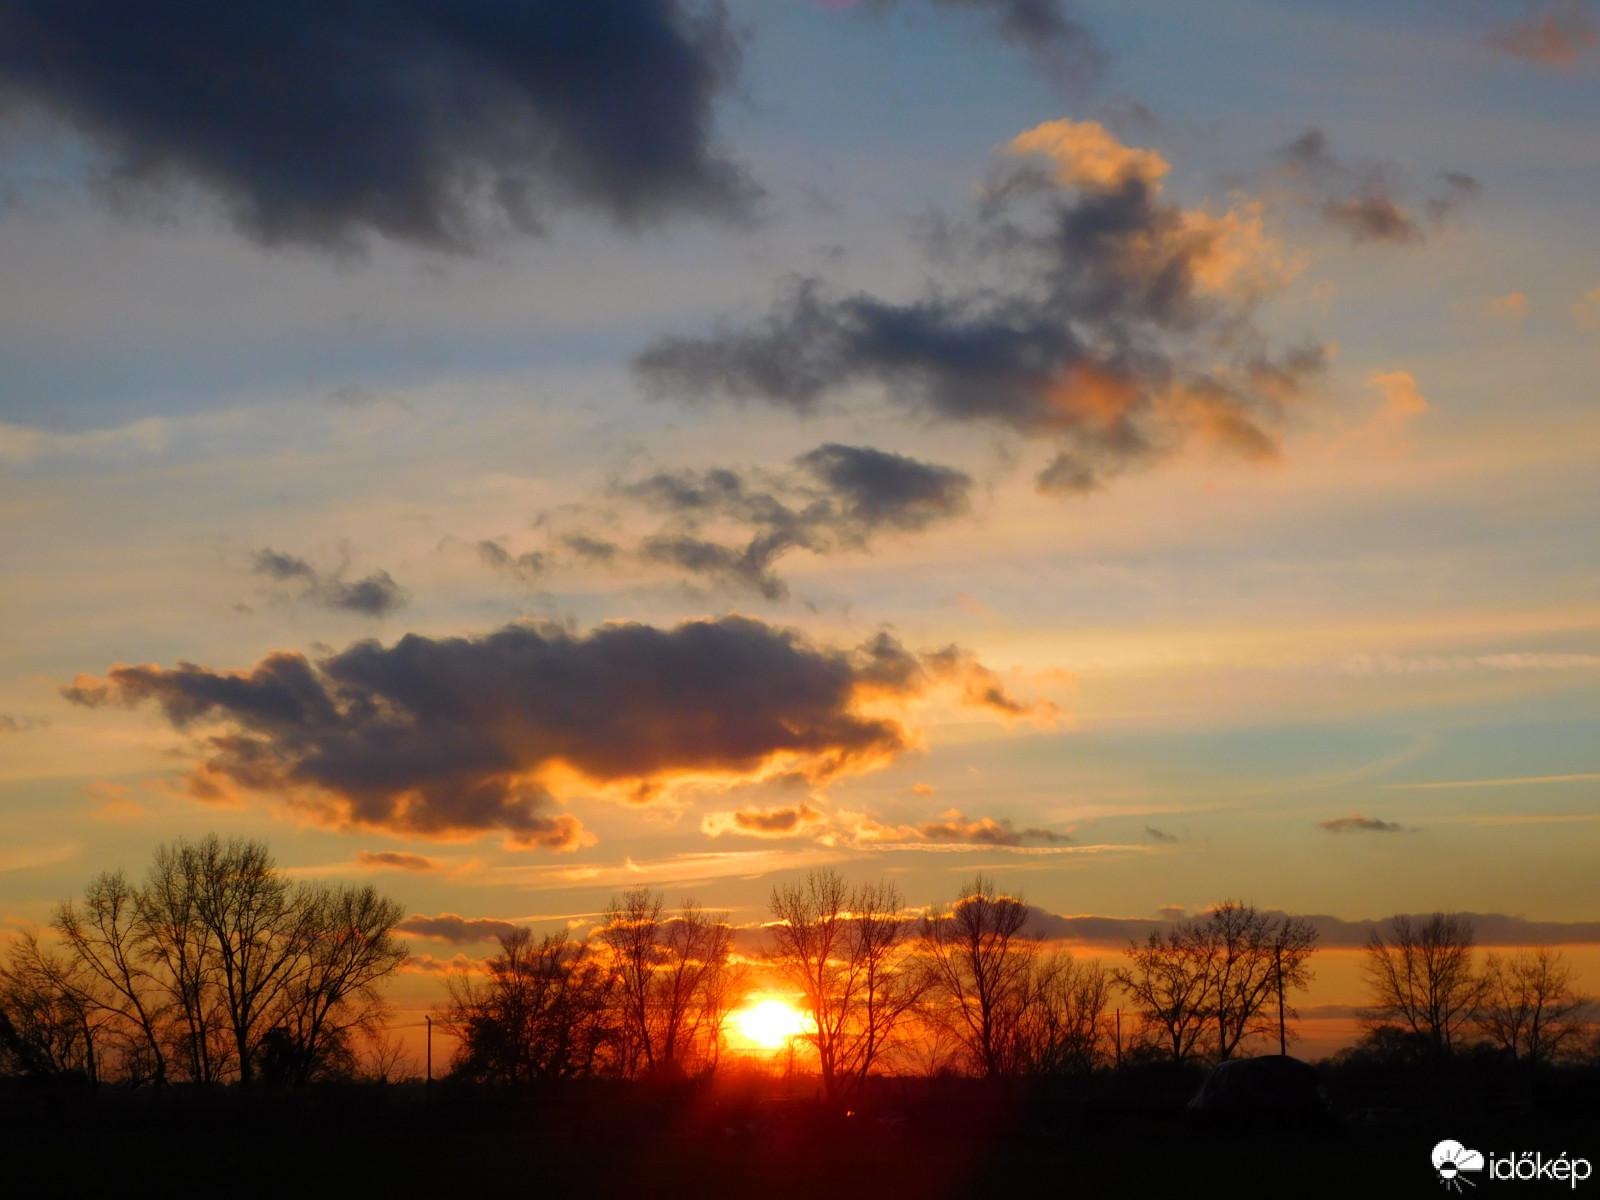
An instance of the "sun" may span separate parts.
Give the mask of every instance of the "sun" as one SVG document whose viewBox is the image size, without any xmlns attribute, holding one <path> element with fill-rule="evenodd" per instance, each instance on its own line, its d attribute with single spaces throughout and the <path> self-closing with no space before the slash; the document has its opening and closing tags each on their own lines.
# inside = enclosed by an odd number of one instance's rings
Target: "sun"
<svg viewBox="0 0 1600 1200">
<path fill-rule="evenodd" d="M 739 1033 L 748 1040 L 765 1049 L 780 1049 L 792 1038 L 806 1032 L 805 1022 L 793 1009 L 780 1000 L 769 999 L 736 1014 L 733 1019 Z"/>
</svg>

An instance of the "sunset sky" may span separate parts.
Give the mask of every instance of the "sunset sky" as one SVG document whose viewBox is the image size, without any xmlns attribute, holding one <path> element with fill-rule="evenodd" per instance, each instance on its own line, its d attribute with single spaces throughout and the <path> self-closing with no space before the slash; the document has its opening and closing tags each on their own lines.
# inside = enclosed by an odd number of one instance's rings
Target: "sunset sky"
<svg viewBox="0 0 1600 1200">
<path fill-rule="evenodd" d="M 403 994 L 430 1003 L 433 963 L 487 954 L 504 921 L 584 928 L 619 890 L 645 883 L 755 923 L 774 884 L 827 864 L 853 879 L 892 877 L 914 907 L 946 900 L 978 870 L 1051 914 L 1117 919 L 1053 930 L 1112 952 L 1146 922 L 1233 898 L 1350 923 L 1439 908 L 1486 914 L 1479 932 L 1562 942 L 1598 986 L 1600 819 L 1600 411 L 1600 12 L 1578 3 L 940 0 L 631 0 L 607 8 L 488 0 L 389 7 L 381 30 L 359 5 L 19 1 L 0 10 L 0 586 L 7 631 L 0 662 L 0 922 L 22 929 L 107 867 L 141 874 L 158 842 L 212 832 L 262 837 L 297 876 L 374 881 L 405 904 L 418 967 Z M 1315 1003 L 1359 999 L 1334 955 Z"/>
</svg>

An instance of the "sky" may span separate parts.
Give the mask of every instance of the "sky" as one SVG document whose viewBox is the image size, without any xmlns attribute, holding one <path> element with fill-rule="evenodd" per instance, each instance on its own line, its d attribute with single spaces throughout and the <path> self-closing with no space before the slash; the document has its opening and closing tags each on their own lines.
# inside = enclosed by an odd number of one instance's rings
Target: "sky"
<svg viewBox="0 0 1600 1200">
<path fill-rule="evenodd" d="M 978 871 L 1052 916 L 1106 919 L 1054 931 L 1110 956 L 1148 924 L 1231 899 L 1326 919 L 1319 1002 L 1332 1020 L 1357 1000 L 1360 925 L 1400 912 L 1471 911 L 1485 939 L 1560 943 L 1598 985 L 1600 574 L 1593 396 L 1600 371 L 1600 13 L 1585 3 L 1038 0 L 621 0 L 603 10 L 546 0 L 356 5 L 19 0 L 0 17 L 0 647 L 0 922 L 23 929 L 106 868 L 141 874 L 156 844 L 209 832 L 262 838 L 296 877 L 376 882 L 413 912 L 409 1004 L 431 1004 L 439 963 L 488 953 L 505 921 L 584 930 L 619 891 L 644 884 L 757 923 L 773 887 L 819 867 L 896 882 L 911 907 L 948 901 Z"/>
</svg>

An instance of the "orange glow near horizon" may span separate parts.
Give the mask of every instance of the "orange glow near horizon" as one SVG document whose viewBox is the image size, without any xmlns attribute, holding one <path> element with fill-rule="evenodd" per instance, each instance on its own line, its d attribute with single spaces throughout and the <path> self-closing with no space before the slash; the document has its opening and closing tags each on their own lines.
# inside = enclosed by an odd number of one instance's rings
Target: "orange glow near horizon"
<svg viewBox="0 0 1600 1200">
<path fill-rule="evenodd" d="M 807 1021 L 782 1000 L 769 998 L 733 1015 L 733 1024 L 741 1036 L 760 1048 L 774 1050 L 783 1048 L 791 1039 L 807 1032 Z"/>
</svg>

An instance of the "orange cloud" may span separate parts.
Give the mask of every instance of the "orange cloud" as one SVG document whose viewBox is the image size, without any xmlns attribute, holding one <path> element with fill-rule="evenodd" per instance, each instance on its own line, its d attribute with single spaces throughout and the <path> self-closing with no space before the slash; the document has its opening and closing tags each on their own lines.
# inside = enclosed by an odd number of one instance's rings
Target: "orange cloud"
<svg viewBox="0 0 1600 1200">
<path fill-rule="evenodd" d="M 1503 321 L 1512 328 L 1520 328 L 1527 314 L 1529 299 L 1525 293 L 1513 292 L 1494 298 L 1489 302 L 1488 311 L 1491 316 Z"/>
<path fill-rule="evenodd" d="M 1066 186 L 1094 190 L 1113 191 L 1134 180 L 1157 189 L 1160 181 L 1170 170 L 1170 166 L 1157 152 L 1127 147 L 1100 123 L 1093 121 L 1076 122 L 1062 118 L 1044 123 L 1015 137 L 1005 148 L 1006 152 L 1018 156 L 1035 156 L 1046 160 L 1053 168 L 1056 181 Z"/>
<path fill-rule="evenodd" d="M 146 811 L 146 807 L 135 798 L 132 790 L 128 785 L 99 781 L 86 785 L 85 791 L 94 806 L 95 815 L 106 818 L 123 819 L 143 816 Z"/>
<path fill-rule="evenodd" d="M 814 831 L 827 820 L 825 814 L 805 802 L 797 805 L 771 808 L 743 807 L 735 811 L 708 813 L 702 821 L 701 828 L 708 836 L 715 837 L 728 833 L 767 838 L 782 838 L 805 835 Z"/>
<path fill-rule="evenodd" d="M 356 860 L 359 865 L 379 869 L 390 869 L 421 873 L 431 872 L 439 869 L 439 864 L 434 860 L 421 855 L 399 852 L 372 852 L 363 850 L 357 853 Z"/>
<path fill-rule="evenodd" d="M 1588 292 L 1580 301 L 1573 305 L 1572 311 L 1575 318 L 1585 324 L 1600 326 L 1600 286 Z"/>
<path fill-rule="evenodd" d="M 1495 32 L 1490 39 L 1491 45 L 1505 53 L 1552 68 L 1567 69 L 1572 67 L 1595 46 L 1600 38 L 1582 0 L 1564 0 L 1538 11 L 1531 11 L 1523 20 L 1508 25 Z"/>
<path fill-rule="evenodd" d="M 1072 840 L 1069 836 L 1042 828 L 1015 829 L 1009 819 L 996 820 L 992 818 L 970 819 L 960 810 L 952 809 L 943 814 L 939 820 L 924 823 L 917 828 L 920 835 L 929 841 L 998 846 L 1017 846 L 1027 842 L 1066 843 Z"/>
</svg>

